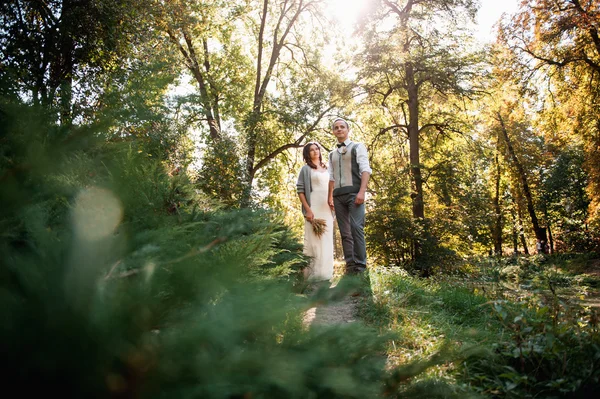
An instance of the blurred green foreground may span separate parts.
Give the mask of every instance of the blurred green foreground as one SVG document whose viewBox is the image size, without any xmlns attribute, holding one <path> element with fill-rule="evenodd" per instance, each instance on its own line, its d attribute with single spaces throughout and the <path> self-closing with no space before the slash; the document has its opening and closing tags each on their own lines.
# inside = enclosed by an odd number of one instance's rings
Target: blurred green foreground
<svg viewBox="0 0 600 399">
<path fill-rule="evenodd" d="M 0 195 L 1 252 L 0 285 L 0 333 L 3 389 L 29 398 L 38 393 L 84 398 L 98 397 L 297 398 L 361 398 L 381 396 L 386 384 L 384 339 L 360 325 L 307 329 L 301 325 L 302 312 L 330 293 L 320 290 L 312 296 L 300 295 L 300 270 L 307 262 L 297 238 L 280 222 L 277 215 L 259 209 L 225 210 L 203 198 L 183 173 L 169 173 L 162 162 L 140 143 L 105 140 L 99 131 L 65 131 L 31 108 L 4 105 L 1 112 Z"/>
</svg>

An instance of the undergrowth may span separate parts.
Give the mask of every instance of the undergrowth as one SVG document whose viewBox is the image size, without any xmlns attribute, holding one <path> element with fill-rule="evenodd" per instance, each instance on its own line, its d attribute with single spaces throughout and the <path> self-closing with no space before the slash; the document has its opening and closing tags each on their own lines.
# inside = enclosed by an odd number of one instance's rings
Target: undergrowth
<svg viewBox="0 0 600 399">
<path fill-rule="evenodd" d="M 412 276 L 398 268 L 380 267 L 371 269 L 369 279 L 372 297 L 360 305 L 360 313 L 366 322 L 383 331 L 394 333 L 396 337 L 388 343 L 388 361 L 390 365 L 401 364 L 407 361 L 438 359 L 438 364 L 406 385 L 412 385 L 426 382 L 446 387 L 447 394 L 505 398 L 579 398 L 597 394 L 600 376 L 600 339 L 597 310 L 586 302 L 593 295 L 597 280 L 586 272 L 584 265 L 591 255 L 564 256 L 555 257 L 489 258 L 471 260 L 457 267 L 454 274 L 423 279 Z"/>
</svg>

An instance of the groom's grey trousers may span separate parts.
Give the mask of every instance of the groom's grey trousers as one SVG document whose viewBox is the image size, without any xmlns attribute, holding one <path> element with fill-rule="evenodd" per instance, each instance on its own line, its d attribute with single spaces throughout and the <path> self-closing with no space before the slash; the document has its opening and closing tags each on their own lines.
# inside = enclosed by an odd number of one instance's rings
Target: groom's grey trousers
<svg viewBox="0 0 600 399">
<path fill-rule="evenodd" d="M 341 236 L 344 255 L 346 266 L 348 272 L 360 272 L 366 270 L 366 244 L 364 235 L 365 213 L 365 204 L 355 205 L 356 193 L 350 193 L 334 196 L 334 207 L 337 221 Z"/>
</svg>

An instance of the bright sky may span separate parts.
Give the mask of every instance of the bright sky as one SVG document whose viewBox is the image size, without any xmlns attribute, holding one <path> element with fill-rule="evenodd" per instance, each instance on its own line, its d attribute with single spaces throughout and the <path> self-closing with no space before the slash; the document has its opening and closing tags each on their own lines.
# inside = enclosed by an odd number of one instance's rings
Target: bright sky
<svg viewBox="0 0 600 399">
<path fill-rule="evenodd" d="M 478 31 L 478 35 L 482 41 L 492 41 L 495 34 L 495 29 L 493 29 L 493 25 L 498 21 L 503 13 L 513 13 L 517 11 L 518 7 L 518 0 L 480 0 L 481 6 L 477 15 Z"/>
<path fill-rule="evenodd" d="M 482 42 L 492 41 L 495 35 L 495 31 L 492 26 L 499 20 L 503 13 L 513 13 L 517 10 L 519 0 L 479 0 L 481 5 L 477 17 L 477 29 L 476 33 Z M 340 16 L 341 23 L 342 27 L 346 27 L 350 32 L 350 27 L 364 7 L 370 0 L 328 0 L 330 12 Z"/>
</svg>

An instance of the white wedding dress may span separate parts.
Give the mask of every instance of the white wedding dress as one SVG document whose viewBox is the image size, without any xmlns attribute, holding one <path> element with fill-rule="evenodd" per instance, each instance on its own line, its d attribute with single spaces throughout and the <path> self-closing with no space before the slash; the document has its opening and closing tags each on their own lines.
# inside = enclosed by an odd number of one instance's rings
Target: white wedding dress
<svg viewBox="0 0 600 399">
<path fill-rule="evenodd" d="M 332 278 L 333 274 L 334 259 L 333 240 L 333 219 L 332 212 L 327 202 L 329 182 L 329 172 L 325 171 L 321 172 L 311 169 L 311 180 L 312 190 L 310 195 L 311 203 L 310 207 L 313 212 L 316 219 L 324 219 L 327 224 L 325 232 L 320 238 L 316 236 L 310 222 L 305 221 L 304 240 L 304 253 L 312 258 L 307 275 L 309 280 L 328 280 Z"/>
</svg>

